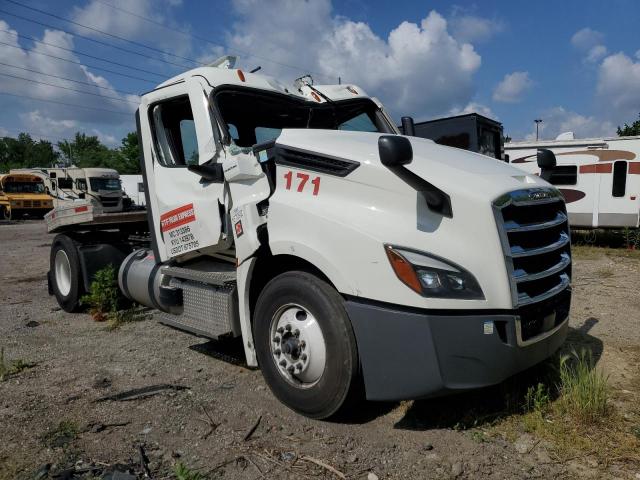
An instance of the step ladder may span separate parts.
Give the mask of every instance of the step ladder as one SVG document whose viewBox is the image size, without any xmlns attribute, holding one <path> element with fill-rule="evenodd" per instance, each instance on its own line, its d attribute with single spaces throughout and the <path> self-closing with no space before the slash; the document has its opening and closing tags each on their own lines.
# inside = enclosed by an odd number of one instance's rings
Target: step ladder
<svg viewBox="0 0 640 480">
<path fill-rule="evenodd" d="M 236 269 L 210 270 L 212 263 L 187 268 L 172 266 L 162 267 L 162 273 L 170 278 L 168 288 L 182 290 L 183 307 L 181 314 L 160 313 L 159 322 L 204 337 L 216 339 L 230 335 L 239 336 L 238 301 L 236 285 Z M 220 268 L 220 264 L 214 264 L 216 268 Z"/>
</svg>

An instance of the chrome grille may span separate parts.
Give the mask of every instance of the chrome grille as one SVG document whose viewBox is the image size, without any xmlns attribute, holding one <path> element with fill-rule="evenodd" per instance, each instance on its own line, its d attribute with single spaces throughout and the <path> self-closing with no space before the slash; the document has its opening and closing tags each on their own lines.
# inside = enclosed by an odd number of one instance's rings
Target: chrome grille
<svg viewBox="0 0 640 480">
<path fill-rule="evenodd" d="M 511 192 L 500 197 L 494 203 L 494 210 L 510 279 L 513 304 L 516 308 L 541 302 L 555 296 L 567 288 L 570 284 L 571 272 L 570 234 L 565 205 L 562 196 L 557 190 L 548 188 L 534 188 Z"/>
</svg>

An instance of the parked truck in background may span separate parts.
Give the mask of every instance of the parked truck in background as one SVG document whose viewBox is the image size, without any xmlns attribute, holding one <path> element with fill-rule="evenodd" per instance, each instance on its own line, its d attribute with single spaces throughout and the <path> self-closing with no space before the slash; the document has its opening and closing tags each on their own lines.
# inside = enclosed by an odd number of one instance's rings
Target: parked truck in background
<svg viewBox="0 0 640 480">
<path fill-rule="evenodd" d="M 102 168 L 82 168 L 72 167 L 18 169 L 11 170 L 12 173 L 30 173 L 41 176 L 48 193 L 53 197 L 55 207 L 62 203 L 86 200 L 95 208 L 99 209 L 106 213 L 111 212 L 121 212 L 123 208 L 123 194 L 118 172 L 114 169 Z"/>
<path fill-rule="evenodd" d="M 619 228 L 640 226 L 640 136 L 575 139 L 570 131 L 554 140 L 511 142 L 505 144 L 505 150 L 509 155 L 511 164 L 530 174 L 540 174 L 540 168 L 536 161 L 538 149 L 548 149 L 554 152 L 557 159 L 557 164 L 550 173 L 549 182 L 557 186 L 565 197 L 571 227 L 588 228 Z"/>
<path fill-rule="evenodd" d="M 133 207 L 144 207 L 146 203 L 145 197 L 144 184 L 142 176 L 143 175 L 129 174 L 120 175 L 123 193 L 129 198 Z"/>
<path fill-rule="evenodd" d="M 2 208 L 2 214 L 4 219 L 15 219 L 20 218 L 26 215 L 33 217 L 41 218 L 53 208 L 52 198 L 45 192 L 45 187 L 42 179 L 37 175 L 26 173 L 8 173 L 0 176 L 0 188 L 9 204 L 8 209 L 6 206 Z"/>
<path fill-rule="evenodd" d="M 306 76 L 288 87 L 269 77 L 234 69 L 232 58 L 215 63 L 229 68 L 201 67 L 172 78 L 145 95 L 136 114 L 147 211 L 97 215 L 90 210 L 61 212 L 57 209 L 46 217 L 50 231 L 58 233 L 51 245 L 49 288 L 65 311 L 75 311 L 97 268 L 111 263 L 119 268 L 119 287 L 126 297 L 156 309 L 162 323 L 211 339 L 241 337 L 248 366 L 259 367 L 274 395 L 295 411 L 314 418 L 328 418 L 362 389 L 369 400 L 413 399 L 492 385 L 549 357 L 562 344 L 567 334 L 570 301 L 571 251 L 565 204 L 558 190 L 535 175 L 527 175 L 501 161 L 399 133 L 381 106 L 356 85 L 316 85 Z"/>
</svg>

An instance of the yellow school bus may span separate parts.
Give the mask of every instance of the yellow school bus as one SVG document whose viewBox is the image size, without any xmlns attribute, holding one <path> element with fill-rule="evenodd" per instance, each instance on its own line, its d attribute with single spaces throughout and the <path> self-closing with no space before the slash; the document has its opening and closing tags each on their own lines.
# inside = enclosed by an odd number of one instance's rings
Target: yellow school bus
<svg viewBox="0 0 640 480">
<path fill-rule="evenodd" d="M 53 208 L 52 197 L 46 193 L 43 180 L 40 176 L 32 174 L 8 174 L 0 176 L 0 189 L 8 201 L 9 205 L 8 209 L 4 208 L 2 212 L 5 219 L 18 218 L 27 215 L 41 218 L 49 211 Z"/>
</svg>

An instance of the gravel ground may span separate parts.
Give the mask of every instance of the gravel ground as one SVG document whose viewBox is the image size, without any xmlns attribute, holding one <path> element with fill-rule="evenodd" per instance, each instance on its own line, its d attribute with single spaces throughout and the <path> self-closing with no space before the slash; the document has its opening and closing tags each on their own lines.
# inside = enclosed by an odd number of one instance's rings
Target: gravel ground
<svg viewBox="0 0 640 480">
<path fill-rule="evenodd" d="M 489 435 L 487 424 L 480 417 L 474 426 L 466 426 L 470 405 L 489 404 L 505 390 L 502 386 L 445 399 L 363 405 L 346 418 L 331 422 L 313 421 L 293 413 L 274 399 L 257 370 L 246 369 L 239 344 L 210 342 L 163 326 L 150 319 L 109 331 L 86 314 L 68 314 L 60 310 L 54 298 L 47 295 L 46 277 L 51 239 L 40 221 L 0 224 L 0 270 L 2 290 L 0 310 L 0 344 L 8 362 L 19 359 L 34 365 L 0 383 L 0 478 L 46 478 L 67 469 L 95 468 L 96 475 L 130 466 L 140 473 L 140 445 L 146 454 L 152 478 L 172 478 L 177 461 L 210 478 L 238 479 L 277 478 L 381 478 L 640 478 L 640 463 L 627 458 L 601 463 L 583 451 L 559 461 L 548 454 L 552 447 L 523 433 L 515 441 L 493 424 Z M 640 294 L 640 257 L 589 249 L 576 257 L 574 268 L 575 293 L 571 318 L 570 342 L 590 346 L 613 384 L 615 408 L 640 430 Z M 186 387 L 162 390 L 146 397 L 125 401 L 100 399 L 126 390 L 159 385 Z M 105 478 L 130 478 L 107 473 Z"/>
</svg>

